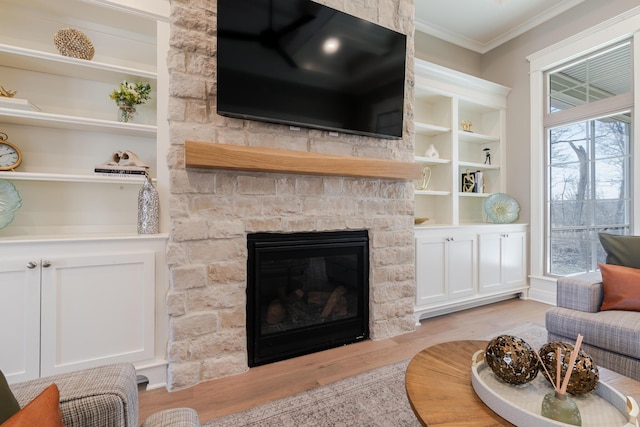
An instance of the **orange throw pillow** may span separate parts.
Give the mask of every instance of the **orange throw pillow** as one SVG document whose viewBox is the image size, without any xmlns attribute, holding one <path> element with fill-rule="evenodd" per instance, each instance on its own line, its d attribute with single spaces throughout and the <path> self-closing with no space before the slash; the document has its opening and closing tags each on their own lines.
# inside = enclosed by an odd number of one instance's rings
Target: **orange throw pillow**
<svg viewBox="0 0 640 427">
<path fill-rule="evenodd" d="M 640 311 L 640 269 L 622 266 L 607 264 L 598 264 L 602 274 L 604 298 L 600 308 L 600 311 L 613 310 Z"/>
<path fill-rule="evenodd" d="M 35 398 L 23 408 L 3 423 L 0 427 L 27 427 L 31 426 L 46 427 L 64 427 L 59 402 L 59 391 L 56 384 L 52 384 L 44 390 Z"/>
</svg>

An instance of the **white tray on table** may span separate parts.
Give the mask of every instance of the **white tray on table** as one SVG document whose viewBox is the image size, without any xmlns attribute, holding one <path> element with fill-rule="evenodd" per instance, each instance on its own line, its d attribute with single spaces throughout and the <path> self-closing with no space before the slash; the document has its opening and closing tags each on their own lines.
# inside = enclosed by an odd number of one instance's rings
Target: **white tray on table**
<svg viewBox="0 0 640 427">
<path fill-rule="evenodd" d="M 478 362 L 478 358 L 485 350 L 480 350 L 473 355 L 472 362 L 472 385 L 477 395 L 486 405 L 503 418 L 519 427 L 526 427 L 567 426 L 567 424 L 549 419 L 541 415 L 542 400 L 547 393 L 553 392 L 553 388 L 540 372 L 533 381 L 523 385 L 514 385 L 508 384 L 498 378 L 483 360 Z M 599 382 L 594 392 L 581 395 L 571 396 L 579 408 L 582 420 L 582 427 L 640 427 L 638 420 L 639 407 L 633 398 L 626 397 L 613 388 L 603 382 Z"/>
</svg>

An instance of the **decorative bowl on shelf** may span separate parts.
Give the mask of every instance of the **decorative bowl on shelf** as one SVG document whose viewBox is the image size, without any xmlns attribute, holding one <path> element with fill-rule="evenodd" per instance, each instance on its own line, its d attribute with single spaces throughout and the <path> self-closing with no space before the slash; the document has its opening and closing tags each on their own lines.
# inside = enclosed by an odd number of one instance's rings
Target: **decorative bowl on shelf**
<svg viewBox="0 0 640 427">
<path fill-rule="evenodd" d="M 505 193 L 495 193 L 487 198 L 484 203 L 484 210 L 490 222 L 501 224 L 512 223 L 518 218 L 520 207 L 517 201 Z"/>
<path fill-rule="evenodd" d="M 12 222 L 14 218 L 14 212 L 22 206 L 22 200 L 15 186 L 9 181 L 0 179 L 0 229 L 4 228 Z"/>
<path fill-rule="evenodd" d="M 12 212 L 8 212 L 10 213 L 4 213 L 0 214 L 0 230 L 4 228 L 12 222 L 14 218 L 14 213 Z"/>
<path fill-rule="evenodd" d="M 429 221 L 429 218 L 424 218 L 425 217 L 421 218 L 414 218 L 414 223 L 415 225 L 419 225 Z"/>
</svg>

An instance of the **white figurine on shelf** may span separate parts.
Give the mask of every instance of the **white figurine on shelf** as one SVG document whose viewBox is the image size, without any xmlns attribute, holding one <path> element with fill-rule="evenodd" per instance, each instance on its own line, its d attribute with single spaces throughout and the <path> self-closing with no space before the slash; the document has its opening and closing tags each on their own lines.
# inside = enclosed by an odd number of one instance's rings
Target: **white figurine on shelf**
<svg viewBox="0 0 640 427">
<path fill-rule="evenodd" d="M 144 175 L 149 172 L 149 165 L 140 160 L 140 158 L 133 152 L 127 150 L 123 151 L 117 151 L 112 153 L 110 159 L 106 162 L 102 164 L 97 164 L 94 169 L 94 173 L 105 174 L 112 176 L 119 175 Z"/>
<path fill-rule="evenodd" d="M 148 168 L 149 166 L 140 160 L 138 156 L 134 153 L 130 151 L 124 150 L 126 151 L 121 152 L 119 166 L 132 166 L 143 167 Z"/>
<path fill-rule="evenodd" d="M 136 154 L 131 151 L 126 150 L 124 151 L 119 151 L 113 152 L 109 160 L 102 165 L 111 166 L 120 166 L 118 167 L 127 166 L 132 166 L 144 168 L 149 168 L 149 166 L 140 159 L 137 154 Z"/>
<path fill-rule="evenodd" d="M 425 157 L 430 158 L 437 159 L 439 158 L 439 154 L 433 144 L 431 144 L 425 153 Z"/>
</svg>

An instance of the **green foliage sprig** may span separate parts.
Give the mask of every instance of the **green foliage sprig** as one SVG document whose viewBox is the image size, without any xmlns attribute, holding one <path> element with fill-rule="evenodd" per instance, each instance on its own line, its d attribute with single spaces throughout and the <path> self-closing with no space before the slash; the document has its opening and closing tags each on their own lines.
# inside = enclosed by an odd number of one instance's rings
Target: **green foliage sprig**
<svg viewBox="0 0 640 427">
<path fill-rule="evenodd" d="M 119 84 L 118 89 L 114 89 L 109 95 L 117 104 L 123 103 L 126 105 L 131 106 L 143 104 L 150 98 L 151 87 L 149 83 L 138 83 L 132 84 L 126 81 Z"/>
</svg>

